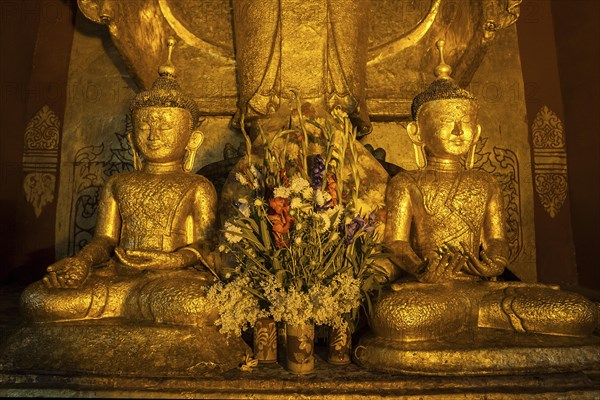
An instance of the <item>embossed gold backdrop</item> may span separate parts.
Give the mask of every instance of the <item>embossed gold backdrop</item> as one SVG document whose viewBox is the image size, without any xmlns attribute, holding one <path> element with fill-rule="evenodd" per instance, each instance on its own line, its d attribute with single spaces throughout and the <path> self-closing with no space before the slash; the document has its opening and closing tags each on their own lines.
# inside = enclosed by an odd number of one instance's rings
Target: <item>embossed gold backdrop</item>
<svg viewBox="0 0 600 400">
<path fill-rule="evenodd" d="M 243 90 L 252 86 L 252 74 L 236 80 L 233 45 L 242 46 L 243 39 L 232 35 L 233 18 L 249 14 L 247 7 L 259 2 L 239 2 L 231 11 L 227 2 L 190 2 L 169 0 L 114 2 L 101 3 L 110 7 L 99 9 L 100 2 L 80 0 L 80 4 L 89 18 L 108 24 L 109 29 L 91 22 L 79 13 L 72 50 L 61 154 L 60 183 L 56 221 L 56 249 L 58 258 L 76 251 L 91 238 L 100 187 L 109 175 L 131 168 L 131 155 L 126 141 L 128 101 L 138 89 L 135 85 L 146 86 L 156 77 L 156 67 L 164 56 L 161 45 L 171 34 L 180 41 L 174 53 L 174 62 L 180 71 L 180 81 L 185 90 L 194 94 L 207 119 L 201 128 L 207 135 L 196 160 L 196 169 L 223 160 L 225 155 L 235 157 L 242 140 L 241 134 L 228 126 L 235 111 L 238 93 L 247 101 L 257 92 Z M 448 62 L 453 65 L 456 79 L 480 99 L 483 132 L 477 160 L 478 166 L 494 174 L 501 181 L 508 210 L 508 225 L 513 272 L 526 281 L 536 280 L 532 181 L 523 87 L 516 32 L 514 25 L 518 1 L 490 0 L 468 2 L 424 1 L 370 1 L 368 10 L 359 10 L 370 22 L 370 33 L 366 45 L 366 79 L 361 88 L 352 83 L 332 88 L 331 81 L 338 74 L 354 70 L 350 62 L 333 54 L 322 55 L 333 39 L 342 51 L 348 46 L 349 34 L 340 38 L 340 30 L 325 30 L 317 38 L 324 40 L 308 58 L 329 68 L 314 82 L 304 70 L 291 70 L 288 75 L 278 75 L 269 88 L 293 88 L 297 81 L 308 94 L 312 85 L 316 94 L 329 103 L 332 97 L 348 94 L 359 102 L 364 91 L 373 131 L 361 141 L 386 151 L 387 161 L 408 169 L 415 168 L 410 143 L 403 127 L 408 120 L 408 107 L 411 97 L 433 79 L 432 69 L 436 61 L 431 52 L 434 41 L 443 36 L 448 43 Z M 269 30 L 263 47 L 269 58 L 272 45 L 299 47 L 292 20 L 288 29 Z M 285 14 L 285 9 L 279 9 L 273 14 L 254 17 L 239 23 L 248 30 L 265 19 L 268 28 L 269 18 Z M 317 0 L 317 10 L 333 14 L 340 9 Z M 301 18 L 315 18 L 308 11 Z M 269 70 L 256 65 L 259 72 Z"/>
</svg>

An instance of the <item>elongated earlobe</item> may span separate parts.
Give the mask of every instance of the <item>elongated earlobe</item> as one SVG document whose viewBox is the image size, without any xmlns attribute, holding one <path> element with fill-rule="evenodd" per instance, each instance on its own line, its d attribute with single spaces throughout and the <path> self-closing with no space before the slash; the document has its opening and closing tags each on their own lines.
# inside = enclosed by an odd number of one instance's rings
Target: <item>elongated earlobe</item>
<svg viewBox="0 0 600 400">
<path fill-rule="evenodd" d="M 204 138 L 204 134 L 199 130 L 193 131 L 187 146 L 186 147 L 186 151 L 184 157 L 183 165 L 183 169 L 187 172 L 189 172 L 193 169 L 196 153 L 198 149 L 203 142 Z"/>
<path fill-rule="evenodd" d="M 427 165 L 427 161 L 425 151 L 425 146 L 421 139 L 417 123 L 415 122 L 411 122 L 407 125 L 406 129 L 413 146 L 413 150 L 416 164 L 419 169 L 424 169 Z"/>
<path fill-rule="evenodd" d="M 132 131 L 128 131 L 127 134 L 128 141 L 133 155 L 133 159 L 134 169 L 137 170 L 141 170 L 142 168 L 142 162 L 136 149 Z"/>
<path fill-rule="evenodd" d="M 477 124 L 477 131 L 473 138 L 471 145 L 467 154 L 467 157 L 465 161 L 466 163 L 465 167 L 468 169 L 472 169 L 474 166 L 476 149 L 477 145 L 481 132 L 481 126 Z"/>
</svg>

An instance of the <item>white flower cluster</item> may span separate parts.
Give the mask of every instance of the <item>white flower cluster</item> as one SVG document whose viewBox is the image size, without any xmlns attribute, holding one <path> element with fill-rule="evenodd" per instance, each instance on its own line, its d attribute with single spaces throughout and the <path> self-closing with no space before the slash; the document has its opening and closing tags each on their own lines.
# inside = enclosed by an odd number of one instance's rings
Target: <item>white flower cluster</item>
<svg viewBox="0 0 600 400">
<path fill-rule="evenodd" d="M 247 178 L 240 172 L 236 172 L 235 175 L 236 180 L 242 185 L 244 186 L 248 184 L 249 183 Z"/>
<path fill-rule="evenodd" d="M 317 284 L 309 289 L 308 295 L 313 306 L 313 320 L 316 324 L 327 325 L 337 328 L 345 328 L 348 322 L 343 318 L 343 314 L 349 313 L 355 308 L 359 306 L 361 297 L 360 290 L 360 281 L 349 274 L 337 274 L 329 285 L 325 285 Z"/>
<path fill-rule="evenodd" d="M 219 282 L 211 286 L 207 294 L 207 300 L 209 304 L 214 304 L 218 310 L 219 316 L 215 323 L 217 326 L 221 326 L 220 331 L 221 333 L 233 336 L 240 336 L 242 331 L 253 326 L 257 320 L 268 316 L 267 312 L 260 309 L 258 299 L 245 289 L 250 286 L 250 278 L 239 278 L 226 284 Z"/>
<path fill-rule="evenodd" d="M 301 292 L 292 287 L 286 290 L 274 277 L 261 283 L 266 297 L 270 304 L 269 312 L 276 321 L 283 321 L 294 324 L 313 323 L 321 325 L 328 325 L 338 328 L 345 328 L 347 323 L 342 316 L 360 305 L 360 281 L 349 274 L 337 274 L 330 284 L 324 285 L 318 284 L 311 287 L 307 293 Z"/>
<path fill-rule="evenodd" d="M 290 323 L 299 324 L 308 323 L 312 317 L 312 305 L 307 294 L 298 291 L 293 288 L 285 290 L 279 281 L 272 276 L 271 278 L 261 283 L 266 298 L 270 304 L 269 312 L 275 321 L 284 321 Z"/>
<path fill-rule="evenodd" d="M 313 195 L 313 190 L 310 186 L 310 183 L 303 177 L 299 176 L 292 178 L 288 186 L 279 186 L 274 188 L 273 193 L 273 197 L 290 198 L 298 198 L 299 200 L 302 198 L 308 200 L 312 199 Z"/>
<path fill-rule="evenodd" d="M 248 171 L 244 173 L 242 172 L 236 172 L 235 175 L 236 180 L 243 186 L 247 186 L 253 189 L 257 189 L 259 186 L 259 179 L 262 177 L 254 164 L 250 164 Z"/>
<path fill-rule="evenodd" d="M 242 232 L 241 228 L 229 222 L 225 222 L 224 227 L 224 235 L 227 241 L 232 244 L 240 242 L 242 238 L 241 234 Z"/>
<path fill-rule="evenodd" d="M 364 196 L 357 199 L 357 204 L 355 204 L 355 209 L 358 215 L 362 217 L 366 217 L 373 212 L 384 207 L 384 190 L 379 190 L 379 191 L 371 189 Z"/>
</svg>

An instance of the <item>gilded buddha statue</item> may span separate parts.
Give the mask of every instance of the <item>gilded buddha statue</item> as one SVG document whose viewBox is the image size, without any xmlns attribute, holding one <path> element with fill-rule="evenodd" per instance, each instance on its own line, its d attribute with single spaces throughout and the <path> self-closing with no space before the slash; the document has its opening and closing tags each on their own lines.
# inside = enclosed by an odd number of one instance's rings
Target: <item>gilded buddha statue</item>
<svg viewBox="0 0 600 400">
<path fill-rule="evenodd" d="M 211 325 L 216 316 L 210 305 L 206 304 L 204 294 L 214 278 L 211 249 L 216 217 L 217 197 L 213 184 L 202 176 L 191 173 L 195 153 L 204 138 L 199 126 L 199 111 L 194 101 L 181 91 L 175 77 L 175 69 L 170 60 L 174 41 L 169 40 L 169 62 L 159 68 L 159 76 L 150 90 L 139 93 L 130 104 L 135 134 L 130 139 L 134 155 L 135 171 L 111 176 L 102 192 L 94 238 L 77 255 L 59 261 L 48 267 L 44 278 L 26 288 L 20 301 L 25 316 L 35 321 L 79 320 L 112 317 L 185 325 Z"/>
<path fill-rule="evenodd" d="M 540 334 L 576 337 L 589 337 L 597 326 L 598 316 L 594 304 L 579 294 L 559 290 L 555 286 L 517 282 L 505 282 L 496 280 L 508 265 L 509 252 L 505 231 L 505 217 L 501 188 L 490 173 L 473 168 L 475 148 L 481 132 L 477 121 L 479 106 L 474 96 L 457 85 L 450 76 L 451 68 L 443 60 L 443 41 L 438 41 L 441 62 L 435 69 L 436 80 L 423 92 L 415 97 L 412 104 L 413 122 L 408 123 L 407 130 L 414 147 L 418 170 L 401 172 L 390 180 L 386 194 L 386 230 L 384 239 L 395 267 L 391 279 L 395 281 L 375 304 L 371 319 L 372 339 L 362 340 L 362 363 L 375 368 L 378 361 L 387 363 L 387 369 L 394 369 L 393 350 L 378 359 L 376 348 L 386 347 L 388 343 L 411 343 L 412 349 L 420 346 L 414 343 L 454 337 L 462 332 L 484 328 L 528 334 Z"/>
</svg>

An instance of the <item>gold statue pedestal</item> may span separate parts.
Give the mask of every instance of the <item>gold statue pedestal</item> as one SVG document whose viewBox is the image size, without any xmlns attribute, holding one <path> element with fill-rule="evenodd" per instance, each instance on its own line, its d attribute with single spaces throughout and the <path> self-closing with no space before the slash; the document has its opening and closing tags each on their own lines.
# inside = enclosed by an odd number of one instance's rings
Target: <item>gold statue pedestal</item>
<svg viewBox="0 0 600 400">
<path fill-rule="evenodd" d="M 444 338 L 433 340 L 408 342 L 385 339 L 369 334 L 362 337 L 354 352 L 354 359 L 359 365 L 372 370 L 418 375 L 455 376 L 496 375 L 513 375 L 543 373 L 558 373 L 596 370 L 600 369 L 600 336 L 572 337 L 513 332 L 504 330 L 485 328 L 477 328 Z"/>
<path fill-rule="evenodd" d="M 17 327 L 1 346 L 0 370 L 51 375 L 67 375 L 153 377 L 192 377 L 212 373 L 221 373 L 238 367 L 250 349 L 241 338 L 229 338 L 219 333 L 215 326 L 182 326 L 134 322 L 112 319 L 28 324 Z"/>
</svg>

